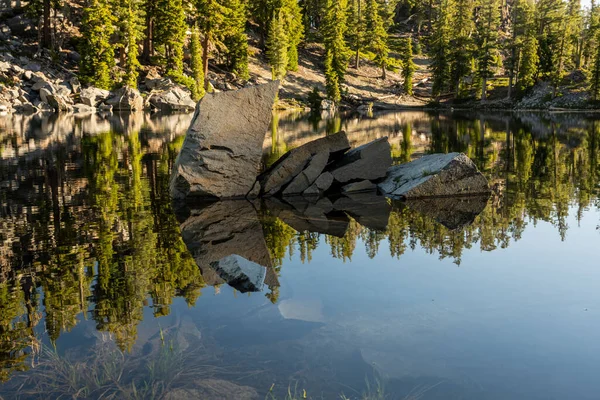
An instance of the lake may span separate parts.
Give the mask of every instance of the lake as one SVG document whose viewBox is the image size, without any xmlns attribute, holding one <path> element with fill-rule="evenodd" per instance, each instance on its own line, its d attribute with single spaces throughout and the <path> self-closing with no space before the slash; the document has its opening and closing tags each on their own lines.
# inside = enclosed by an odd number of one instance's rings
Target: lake
<svg viewBox="0 0 600 400">
<path fill-rule="evenodd" d="M 168 192 L 169 175 L 192 115 L 0 116 L 0 395 L 4 398 L 313 399 L 597 399 L 600 392 L 600 270 L 595 246 L 600 246 L 600 115 L 407 111 L 372 115 L 317 116 L 289 113 L 275 115 L 264 144 L 264 164 L 268 166 L 288 150 L 323 135 L 344 129 L 355 146 L 387 135 L 395 163 L 407 162 L 426 153 L 460 151 L 472 158 L 494 187 L 491 198 L 408 204 L 375 198 L 357 199 L 340 209 L 334 204 L 271 204 L 265 208 L 243 201 L 174 209 Z M 267 267 L 265 287 L 249 292 L 216 274 L 211 262 L 235 253 Z"/>
</svg>

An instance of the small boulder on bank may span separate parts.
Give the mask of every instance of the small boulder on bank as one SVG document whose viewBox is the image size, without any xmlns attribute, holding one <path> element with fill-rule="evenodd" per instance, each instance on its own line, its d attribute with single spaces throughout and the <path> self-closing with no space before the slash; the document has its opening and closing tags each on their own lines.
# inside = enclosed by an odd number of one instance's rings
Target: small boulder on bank
<svg viewBox="0 0 600 400">
<path fill-rule="evenodd" d="M 487 181 L 470 158 L 461 153 L 450 153 L 448 154 L 436 154 L 428 155 L 411 162 L 392 167 L 388 172 L 386 179 L 378 185 L 380 191 L 385 195 L 394 199 L 404 199 L 484 194 L 491 192 Z"/>
<path fill-rule="evenodd" d="M 92 107 L 96 107 L 110 96 L 110 92 L 107 90 L 101 89 L 94 87 L 89 87 L 81 90 L 80 97 L 81 103 L 88 106 Z"/>
<path fill-rule="evenodd" d="M 144 104 L 143 98 L 138 90 L 133 88 L 127 87 L 123 87 L 114 92 L 113 96 L 105 101 L 106 104 L 112 106 L 113 110 L 122 111 L 139 111 L 143 110 Z"/>
<path fill-rule="evenodd" d="M 276 81 L 264 85 L 251 87 L 240 90 L 206 95 L 200 102 L 191 125 L 187 133 L 180 153 L 175 163 L 170 185 L 172 196 L 180 200 L 190 197 L 212 200 L 229 198 L 244 197 L 253 189 L 261 162 L 264 139 L 271 119 L 273 105 L 280 83 Z"/>
</svg>

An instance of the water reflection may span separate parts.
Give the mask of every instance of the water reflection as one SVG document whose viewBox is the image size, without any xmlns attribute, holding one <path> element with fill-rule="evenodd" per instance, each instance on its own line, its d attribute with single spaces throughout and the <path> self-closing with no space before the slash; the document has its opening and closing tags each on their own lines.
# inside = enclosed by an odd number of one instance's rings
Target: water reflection
<svg viewBox="0 0 600 400">
<path fill-rule="evenodd" d="M 292 259 L 322 264 L 324 270 L 332 259 L 351 262 L 363 250 L 369 259 L 386 255 L 398 258 L 415 249 L 461 264 L 468 249 L 492 250 L 508 247 L 544 220 L 563 241 L 568 238 L 570 211 L 580 224 L 586 210 L 598 207 L 600 122 L 577 115 L 432 115 L 417 111 L 366 117 L 351 116 L 319 121 L 296 115 L 277 115 L 265 143 L 265 165 L 272 162 L 289 149 L 323 134 L 345 129 L 354 145 L 388 135 L 392 140 L 394 161 L 405 162 L 427 152 L 463 151 L 472 158 L 493 183 L 496 193 L 489 199 L 393 203 L 377 196 L 350 196 L 313 202 L 301 201 L 225 202 L 182 210 L 171 210 L 167 179 L 191 116 L 112 115 L 32 117 L 15 116 L 0 121 L 0 380 L 9 382 L 0 391 L 34 397 L 80 392 L 80 397 L 117 396 L 131 396 L 132 390 L 151 390 L 176 398 L 200 396 L 207 398 L 262 398 L 273 382 L 300 381 L 328 398 L 353 388 L 359 393 L 365 389 L 365 376 L 372 382 L 383 377 L 367 363 L 368 355 L 336 346 L 321 355 L 290 352 L 288 344 L 317 333 L 327 338 L 339 334 L 328 325 L 324 304 L 313 300 L 280 299 L 286 288 L 281 282 Z M 226 282 L 211 265 L 233 253 L 266 267 L 268 309 L 255 294 L 245 300 L 262 329 L 244 319 L 247 309 L 199 298 L 209 285 L 218 293 Z M 212 303 L 203 321 L 192 320 L 176 307 L 177 303 L 199 308 Z M 225 391 L 209 393 L 211 378 Z M 97 378 L 107 364 L 115 368 Z M 202 383 L 190 388 L 188 382 L 196 378 Z M 436 384 L 414 380 L 414 386 Z M 268 366 L 253 367 L 255 359 Z M 250 347 L 236 355 L 241 345 Z M 326 362 L 329 370 L 316 368 Z"/>
</svg>

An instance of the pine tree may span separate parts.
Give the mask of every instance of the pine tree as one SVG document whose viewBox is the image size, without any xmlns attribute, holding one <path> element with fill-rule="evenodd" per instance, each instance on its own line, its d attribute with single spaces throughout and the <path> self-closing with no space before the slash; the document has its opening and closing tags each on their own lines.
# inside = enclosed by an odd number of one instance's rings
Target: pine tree
<svg viewBox="0 0 600 400">
<path fill-rule="evenodd" d="M 286 74 L 289 62 L 288 55 L 288 36 L 285 28 L 284 11 L 278 10 L 280 11 L 273 15 L 267 40 L 267 54 L 272 71 L 273 79 L 282 79 Z"/>
<path fill-rule="evenodd" d="M 348 7 L 348 25 L 347 38 L 350 45 L 350 49 L 354 52 L 354 65 L 355 69 L 360 69 L 360 53 L 364 45 L 365 28 L 364 13 L 364 0 L 350 0 Z"/>
<path fill-rule="evenodd" d="M 158 11 L 156 15 L 154 38 L 154 47 L 161 46 L 165 61 L 167 73 L 174 76 L 182 76 L 183 72 L 183 48 L 186 37 L 186 24 L 183 0 L 157 0 L 158 6 Z"/>
<path fill-rule="evenodd" d="M 382 17 L 380 13 L 380 8 L 377 0 L 367 0 L 366 4 L 365 15 L 366 34 L 365 41 L 369 49 L 375 53 L 375 63 L 382 69 L 382 78 L 386 80 L 386 70 L 390 64 L 389 55 L 389 49 L 387 44 L 388 36 Z"/>
<path fill-rule="evenodd" d="M 404 78 L 403 86 L 405 93 L 412 96 L 413 94 L 413 75 L 416 68 L 415 64 L 413 60 L 412 42 L 412 38 L 408 37 L 406 40 L 405 48 L 402 59 L 403 69 L 402 73 Z"/>
<path fill-rule="evenodd" d="M 471 65 L 475 50 L 473 39 L 474 29 L 474 0 L 452 0 L 449 4 L 453 15 L 450 25 L 450 35 L 451 39 L 449 43 L 450 48 L 449 52 L 452 86 L 455 90 L 455 97 L 460 96 L 461 82 L 465 76 L 471 73 Z"/>
<path fill-rule="evenodd" d="M 302 11 L 298 3 L 298 0 L 283 0 L 282 9 L 285 13 L 285 17 L 288 42 L 288 65 L 287 67 L 288 71 L 296 71 L 298 68 L 298 47 L 304 36 L 304 29 Z"/>
<path fill-rule="evenodd" d="M 594 101 L 597 101 L 600 95 L 600 46 L 597 46 L 596 51 L 593 67 L 592 73 L 591 88 L 591 96 Z M 596 39 L 600 43 L 600 33 Z"/>
<path fill-rule="evenodd" d="M 433 76 L 432 95 L 437 98 L 447 89 L 451 76 L 451 72 L 449 48 L 449 35 L 450 33 L 448 0 L 438 0 L 437 9 L 437 14 L 432 29 L 433 29 L 430 41 L 430 55 L 431 61 L 429 67 Z"/>
<path fill-rule="evenodd" d="M 114 65 L 114 48 L 110 41 L 113 30 L 113 17 L 107 0 L 90 0 L 87 7 L 84 8 L 81 29 L 83 40 L 81 49 L 80 72 L 81 81 L 98 87 L 104 89 L 110 89 L 112 85 L 111 70 Z"/>
<path fill-rule="evenodd" d="M 541 75 L 554 81 L 560 73 L 560 69 L 562 66 L 562 52 L 564 33 L 564 22 L 565 8 L 562 0 L 538 0 L 535 7 L 536 13 L 537 30 L 538 32 L 537 38 L 539 46 L 539 68 Z"/>
<path fill-rule="evenodd" d="M 223 43 L 226 49 L 226 54 L 228 62 L 228 67 L 241 79 L 245 80 L 249 78 L 248 63 L 248 38 L 245 32 L 247 18 L 246 14 L 247 12 L 245 0 L 227 0 L 224 4 L 226 13 L 225 24 L 223 27 Z"/>
<path fill-rule="evenodd" d="M 481 100 L 486 100 L 487 92 L 487 79 L 494 76 L 494 69 L 497 64 L 498 56 L 498 41 L 499 17 L 499 6 L 497 0 L 486 0 L 481 7 L 481 15 L 477 25 L 477 38 L 479 46 L 477 57 L 478 69 L 478 74 L 482 81 Z"/>
<path fill-rule="evenodd" d="M 518 88 L 521 93 L 534 86 L 538 70 L 539 59 L 538 52 L 538 43 L 534 33 L 528 33 L 525 37 L 520 51 L 521 53 L 518 72 L 518 83 L 517 81 Z"/>
<path fill-rule="evenodd" d="M 328 98 L 336 102 L 340 102 L 342 93 L 341 86 L 346 72 L 349 56 L 349 52 L 344 39 L 346 28 L 346 22 L 347 0 L 326 0 L 324 8 L 324 16 L 322 29 L 323 39 L 325 46 L 325 74 Z"/>
<path fill-rule="evenodd" d="M 125 55 L 124 66 L 126 73 L 124 83 L 125 85 L 133 88 L 137 88 L 137 81 L 139 73 L 140 63 L 138 59 L 139 52 L 138 47 L 138 42 L 143 36 L 143 21 L 144 15 L 139 0 L 125 0 L 123 3 L 123 9 L 122 17 L 124 33 L 123 38 Z"/>
<path fill-rule="evenodd" d="M 194 100 L 199 100 L 205 95 L 204 82 L 204 73 L 202 59 L 202 48 L 200 40 L 200 34 L 197 25 L 193 27 L 191 39 L 190 43 L 191 63 L 192 76 L 195 83 L 193 93 Z"/>
</svg>

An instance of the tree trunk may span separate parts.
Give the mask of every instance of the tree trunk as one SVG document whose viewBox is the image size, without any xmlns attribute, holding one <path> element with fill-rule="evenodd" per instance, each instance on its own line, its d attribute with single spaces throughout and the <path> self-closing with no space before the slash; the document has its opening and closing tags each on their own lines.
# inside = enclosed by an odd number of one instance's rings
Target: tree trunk
<svg viewBox="0 0 600 400">
<path fill-rule="evenodd" d="M 43 20 L 42 43 L 42 47 L 51 48 L 52 44 L 51 25 L 51 0 L 44 0 L 43 5 Z"/>
<path fill-rule="evenodd" d="M 509 82 L 507 98 L 509 99 L 512 97 L 513 79 L 513 75 L 512 70 L 509 76 Z"/>
<path fill-rule="evenodd" d="M 387 79 L 387 74 L 386 67 L 384 66 L 382 66 L 382 79 L 385 80 Z"/>
<path fill-rule="evenodd" d="M 153 24 L 154 22 L 151 16 L 147 14 L 146 17 L 146 34 L 143 43 L 142 59 L 147 63 L 151 62 L 149 61 L 154 52 L 153 45 Z"/>
<path fill-rule="evenodd" d="M 210 41 L 210 36 L 209 32 L 206 32 L 203 39 L 202 43 L 203 51 L 203 65 L 204 77 L 205 81 L 204 84 L 205 90 L 208 90 L 209 85 L 208 68 L 209 47 Z"/>
<path fill-rule="evenodd" d="M 355 62 L 355 66 L 356 70 L 358 70 L 360 66 L 360 54 L 361 32 L 360 24 L 361 20 L 361 0 L 359 0 L 358 3 L 357 27 L 356 47 Z"/>
<path fill-rule="evenodd" d="M 487 87 L 487 77 L 484 76 L 482 79 L 482 88 L 481 99 L 482 101 L 486 101 L 487 97 L 486 91 Z"/>
</svg>

